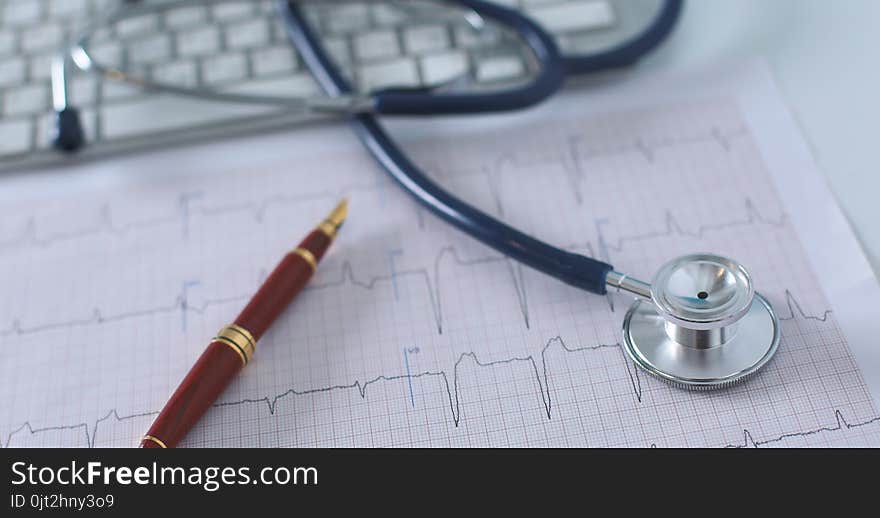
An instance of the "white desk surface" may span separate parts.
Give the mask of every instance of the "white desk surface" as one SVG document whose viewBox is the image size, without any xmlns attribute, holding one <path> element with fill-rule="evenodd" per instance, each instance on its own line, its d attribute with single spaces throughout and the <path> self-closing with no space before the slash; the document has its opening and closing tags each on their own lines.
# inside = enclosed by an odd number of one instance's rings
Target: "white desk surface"
<svg viewBox="0 0 880 518">
<path fill-rule="evenodd" d="M 818 0 L 688 0 L 679 28 L 669 42 L 647 62 L 645 68 L 691 66 L 736 60 L 752 56 L 765 57 L 822 170 L 863 247 L 876 275 L 880 274 L 880 162 L 874 154 L 878 147 L 877 125 L 880 120 L 880 69 L 877 65 L 880 51 L 880 2 L 872 0 L 844 0 L 837 2 Z"/>
</svg>

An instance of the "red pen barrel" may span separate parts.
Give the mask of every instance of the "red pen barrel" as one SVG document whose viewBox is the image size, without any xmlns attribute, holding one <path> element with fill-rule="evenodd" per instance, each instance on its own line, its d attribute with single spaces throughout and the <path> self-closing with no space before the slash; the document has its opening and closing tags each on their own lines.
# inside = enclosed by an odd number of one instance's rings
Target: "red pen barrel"
<svg viewBox="0 0 880 518">
<path fill-rule="evenodd" d="M 179 443 L 225 389 L 243 367 L 243 363 L 238 353 L 226 344 L 215 340 L 207 348 L 173 394 L 141 442 L 141 448 L 173 448 Z"/>
<path fill-rule="evenodd" d="M 277 318 L 303 288 L 311 277 L 317 265 L 333 241 L 325 233 L 316 230 L 306 237 L 295 250 L 287 254 L 282 261 L 269 276 L 248 304 L 235 320 L 235 324 L 251 332 L 255 341 L 259 340 Z"/>
<path fill-rule="evenodd" d="M 174 448 L 213 404 L 243 367 L 249 362 L 255 351 L 257 342 L 295 297 L 300 293 L 314 273 L 318 264 L 332 243 L 333 237 L 344 219 L 347 209 L 344 201 L 336 209 L 333 214 L 305 238 L 297 248 L 287 254 L 271 273 L 233 323 L 222 329 L 199 358 L 162 410 L 141 442 L 141 448 Z"/>
</svg>

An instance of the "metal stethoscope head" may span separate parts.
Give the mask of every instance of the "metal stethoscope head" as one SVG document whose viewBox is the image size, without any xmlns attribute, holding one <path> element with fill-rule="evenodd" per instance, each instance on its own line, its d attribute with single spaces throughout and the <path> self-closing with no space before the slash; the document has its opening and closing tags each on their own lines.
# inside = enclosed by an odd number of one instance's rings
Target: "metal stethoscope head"
<svg viewBox="0 0 880 518">
<path fill-rule="evenodd" d="M 663 265 L 655 275 L 650 285 L 616 272 L 608 272 L 608 287 L 636 295 L 637 299 L 626 314 L 623 325 L 624 349 L 630 358 L 645 371 L 678 387 L 695 390 L 706 390 L 726 387 L 746 379 L 769 361 L 776 352 L 779 341 L 779 321 L 768 301 L 755 291 L 750 275 L 742 265 L 730 259 L 710 254 L 694 254 L 677 258 Z"/>
</svg>

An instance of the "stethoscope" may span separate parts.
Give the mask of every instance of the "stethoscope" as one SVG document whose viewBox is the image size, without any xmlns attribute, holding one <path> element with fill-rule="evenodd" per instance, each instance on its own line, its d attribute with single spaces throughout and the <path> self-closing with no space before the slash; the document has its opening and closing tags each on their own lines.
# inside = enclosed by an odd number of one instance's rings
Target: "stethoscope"
<svg viewBox="0 0 880 518">
<path fill-rule="evenodd" d="M 515 10 L 483 0 L 437 0 L 466 9 L 481 20 L 491 20 L 518 34 L 541 67 L 528 83 L 497 92 L 459 92 L 428 88 L 392 88 L 362 94 L 355 91 L 328 53 L 295 0 L 277 2 L 289 38 L 327 96 L 312 98 L 283 98 L 237 94 L 159 84 L 128 76 L 126 72 L 94 62 L 85 47 L 89 37 L 97 28 L 145 9 L 134 7 L 106 19 L 87 29 L 79 41 L 53 63 L 53 95 L 57 116 L 55 146 L 72 151 L 85 144 L 76 109 L 67 103 L 66 70 L 69 56 L 78 67 L 156 90 L 222 101 L 282 105 L 290 109 L 347 116 L 356 133 L 378 164 L 418 201 L 442 219 L 503 254 L 577 288 L 604 296 L 609 290 L 629 293 L 636 298 L 623 320 L 623 347 L 632 361 L 651 374 L 678 387 L 700 390 L 722 388 L 747 379 L 773 358 L 779 343 L 779 322 L 769 302 L 755 291 L 750 275 L 743 265 L 730 259 L 710 254 L 694 254 L 677 258 L 662 266 L 649 284 L 615 270 L 610 264 L 556 247 L 525 234 L 462 201 L 433 182 L 390 137 L 377 119 L 378 115 L 445 115 L 499 112 L 525 108 L 541 102 L 561 89 L 567 77 L 631 65 L 663 41 L 675 26 L 682 8 L 683 0 L 665 0 L 653 21 L 643 32 L 617 46 L 589 55 L 568 56 L 561 54 L 552 36 L 535 22 Z"/>
</svg>

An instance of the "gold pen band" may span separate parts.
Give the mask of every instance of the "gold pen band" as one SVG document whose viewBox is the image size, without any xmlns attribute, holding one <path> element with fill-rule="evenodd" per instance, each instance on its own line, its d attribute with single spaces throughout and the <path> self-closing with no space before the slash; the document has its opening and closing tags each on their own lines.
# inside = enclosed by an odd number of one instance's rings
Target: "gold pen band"
<svg viewBox="0 0 880 518">
<path fill-rule="evenodd" d="M 229 335 L 234 336 L 238 336 L 244 339 L 246 343 L 246 349 L 251 355 L 255 352 L 256 342 L 251 332 L 244 328 L 236 324 L 229 324 L 221 331 L 220 335 L 225 336 Z"/>
<path fill-rule="evenodd" d="M 252 357 L 255 351 L 256 342 L 250 332 L 246 329 L 235 324 L 230 324 L 221 329 L 214 341 L 220 342 L 232 348 L 240 357 L 245 366 Z"/>
<path fill-rule="evenodd" d="M 153 436 L 149 435 L 145 435 L 144 437 L 143 435 L 142 441 L 149 441 L 154 443 L 161 447 L 161 448 L 166 449 L 168 448 L 166 444 L 161 440 Z"/>
<path fill-rule="evenodd" d="M 292 252 L 305 260 L 311 267 L 314 273 L 317 268 L 317 260 L 313 253 L 309 250 L 301 247 L 299 247 Z"/>
<path fill-rule="evenodd" d="M 332 239 L 335 238 L 337 231 L 337 226 L 332 222 L 328 220 L 324 220 L 323 222 L 318 225 L 317 229 L 323 233 L 328 237 Z"/>
</svg>

